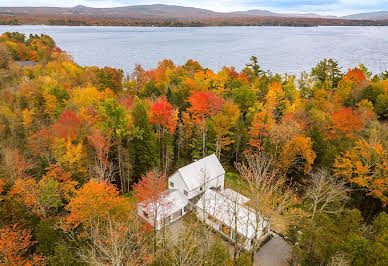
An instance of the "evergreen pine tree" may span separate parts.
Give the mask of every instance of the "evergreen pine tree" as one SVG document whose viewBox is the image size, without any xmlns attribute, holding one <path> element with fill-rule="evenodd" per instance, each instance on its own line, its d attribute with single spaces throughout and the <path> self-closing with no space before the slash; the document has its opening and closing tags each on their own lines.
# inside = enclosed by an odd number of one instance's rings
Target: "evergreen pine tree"
<svg viewBox="0 0 388 266">
<path fill-rule="evenodd" d="M 137 129 L 141 132 L 140 136 L 136 136 L 133 140 L 130 149 L 131 149 L 130 153 L 134 155 L 132 156 L 134 175 L 136 179 L 138 178 L 152 168 L 158 166 L 158 157 L 159 153 L 158 151 L 158 147 L 151 124 L 148 117 L 146 109 L 142 101 L 137 101 L 133 109 L 133 114 L 134 124 Z"/>
</svg>

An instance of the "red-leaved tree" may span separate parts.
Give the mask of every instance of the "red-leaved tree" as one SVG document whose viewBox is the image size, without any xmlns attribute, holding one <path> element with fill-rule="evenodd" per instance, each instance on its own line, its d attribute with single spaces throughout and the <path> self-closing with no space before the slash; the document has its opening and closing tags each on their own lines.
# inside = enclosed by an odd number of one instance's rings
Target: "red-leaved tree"
<svg viewBox="0 0 388 266">
<path fill-rule="evenodd" d="M 144 175 L 142 177 L 137 184 L 134 185 L 133 189 L 135 193 L 135 196 L 138 202 L 142 202 L 143 208 L 147 210 L 151 215 L 152 220 L 154 227 L 153 226 L 154 238 L 154 254 L 156 251 L 157 246 L 156 231 L 158 220 L 163 220 L 163 216 L 168 210 L 172 203 L 167 198 L 169 192 L 165 190 L 167 185 L 166 177 L 155 170 L 150 171 Z"/>
<path fill-rule="evenodd" d="M 160 130 L 163 131 L 167 130 L 171 132 L 171 134 L 174 134 L 176 126 L 177 118 L 177 112 L 173 107 L 167 100 L 166 96 L 162 96 L 151 106 L 150 111 L 150 121 L 155 124 L 161 128 Z"/>
<path fill-rule="evenodd" d="M 355 69 L 349 69 L 347 73 L 344 75 L 343 80 L 348 80 L 354 82 L 358 84 L 366 80 L 366 78 L 363 72 L 358 68 L 353 68 Z"/>
<path fill-rule="evenodd" d="M 212 92 L 198 91 L 193 91 L 191 96 L 187 99 L 191 106 L 188 110 L 191 114 L 196 124 L 200 126 L 202 133 L 202 146 L 203 156 L 207 155 L 206 154 L 206 139 L 207 123 L 207 119 L 217 114 L 221 110 L 223 102 L 222 98 L 218 96 Z"/>
<path fill-rule="evenodd" d="M 78 130 L 80 129 L 81 125 L 81 121 L 79 117 L 75 112 L 69 110 L 65 110 L 60 116 L 56 122 L 52 127 L 53 132 L 54 134 L 57 138 L 61 138 L 73 140 L 73 139 L 77 138 L 78 134 Z"/>
<path fill-rule="evenodd" d="M 174 134 L 176 128 L 176 124 L 178 119 L 178 113 L 168 101 L 166 97 L 162 96 L 151 106 L 150 111 L 150 121 L 155 125 L 160 146 L 160 153 L 161 169 L 163 169 L 163 173 L 166 175 L 169 164 L 170 159 L 167 142 L 166 138 L 168 133 Z"/>
<path fill-rule="evenodd" d="M 113 163 L 109 161 L 109 156 L 110 150 L 113 144 L 111 140 L 110 134 L 103 134 L 100 129 L 94 128 L 92 131 L 90 136 L 88 136 L 88 140 L 95 150 L 97 156 L 96 165 L 94 170 L 95 170 L 98 180 L 101 181 L 105 180 L 109 182 L 113 181 L 114 175 L 114 167 Z"/>
</svg>

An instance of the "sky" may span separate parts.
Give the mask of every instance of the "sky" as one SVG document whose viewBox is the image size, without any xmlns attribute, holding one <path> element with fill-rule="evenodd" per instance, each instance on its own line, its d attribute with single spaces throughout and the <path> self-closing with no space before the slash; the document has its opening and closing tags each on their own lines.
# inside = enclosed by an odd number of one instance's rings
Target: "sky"
<svg viewBox="0 0 388 266">
<path fill-rule="evenodd" d="M 44 6 L 67 7 L 72 7 L 78 5 L 83 5 L 91 7 L 115 7 L 132 5 L 155 4 L 163 4 L 185 6 L 202 8 L 222 12 L 238 11 L 254 9 L 262 9 L 275 12 L 290 13 L 298 12 L 299 13 L 308 13 L 312 12 L 324 15 L 346 15 L 366 12 L 388 10 L 388 0 L 155 0 L 67 0 L 0 0 L 0 6 Z"/>
</svg>

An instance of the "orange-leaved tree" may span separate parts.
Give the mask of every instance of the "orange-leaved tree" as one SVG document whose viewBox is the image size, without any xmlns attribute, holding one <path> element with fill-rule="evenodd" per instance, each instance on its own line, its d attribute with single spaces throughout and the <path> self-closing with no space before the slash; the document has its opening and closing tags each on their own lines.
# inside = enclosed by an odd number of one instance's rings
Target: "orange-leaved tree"
<svg viewBox="0 0 388 266">
<path fill-rule="evenodd" d="M 76 195 L 67 206 L 67 210 L 70 212 L 64 219 L 63 228 L 67 230 L 72 234 L 82 229 L 81 234 L 75 234 L 75 236 L 86 244 L 79 252 L 80 259 L 88 264 L 99 265 L 140 265 L 145 252 L 144 237 L 138 218 L 133 207 L 127 198 L 119 196 L 119 192 L 112 184 L 105 181 L 101 181 L 92 179 L 76 192 Z"/>
<path fill-rule="evenodd" d="M 3 188 L 5 184 L 5 183 L 0 177 L 0 195 L 3 191 Z"/>
<path fill-rule="evenodd" d="M 206 154 L 206 139 L 207 123 L 207 119 L 217 114 L 221 110 L 223 102 L 222 98 L 218 96 L 212 92 L 200 91 L 193 91 L 191 96 L 187 99 L 191 106 L 188 110 L 191 114 L 193 119 L 200 128 L 202 132 L 202 151 L 204 157 Z"/>
<path fill-rule="evenodd" d="M 38 255 L 28 256 L 28 251 L 34 246 L 36 242 L 32 241 L 32 235 L 28 230 L 20 228 L 18 225 L 13 225 L 9 227 L 0 228 L 0 265 L 45 265 L 45 259 Z"/>
<path fill-rule="evenodd" d="M 343 77 L 341 81 L 339 82 L 338 87 L 335 93 L 340 99 L 344 103 L 348 102 L 351 98 L 353 95 L 353 97 L 357 94 L 358 94 L 362 86 L 366 85 L 366 78 L 363 72 L 358 68 L 353 68 L 355 69 L 349 69 L 347 73 Z"/>
<path fill-rule="evenodd" d="M 388 204 L 388 153 L 381 143 L 378 142 L 370 143 L 364 139 L 360 139 L 356 144 L 351 151 L 349 151 L 344 154 L 337 156 L 334 166 L 334 171 L 336 175 L 366 190 L 367 194 L 380 200 L 384 206 Z"/>
<path fill-rule="evenodd" d="M 258 151 L 262 151 L 264 148 L 264 139 L 268 136 L 272 126 L 275 122 L 273 118 L 272 112 L 268 112 L 264 110 L 263 111 L 257 112 L 254 117 L 252 123 L 252 124 L 249 130 L 250 139 L 248 144 L 251 146 L 250 152 Z"/>
<path fill-rule="evenodd" d="M 274 147 L 274 154 L 278 156 L 278 152 L 281 152 L 281 149 L 285 143 L 289 141 L 293 138 L 299 135 L 303 135 L 304 131 L 307 127 L 307 121 L 299 117 L 292 113 L 283 116 L 279 123 L 274 123 L 269 134 L 269 139 L 271 143 Z"/>
<path fill-rule="evenodd" d="M 82 224 L 86 228 L 88 228 L 97 222 L 109 218 L 117 220 L 123 220 L 127 219 L 130 212 L 130 205 L 127 199 L 120 197 L 116 187 L 105 181 L 99 181 L 95 179 L 92 179 L 81 188 L 81 189 L 77 191 L 75 196 L 65 208 L 71 213 L 65 218 L 64 228 L 73 229 Z"/>
<path fill-rule="evenodd" d="M 361 130 L 365 126 L 361 118 L 361 114 L 350 107 L 347 108 L 343 107 L 338 110 L 331 113 L 327 127 L 327 138 L 331 139 L 335 139 L 341 137 L 351 138 L 356 133 Z"/>
<path fill-rule="evenodd" d="M 43 176 L 39 182 L 32 178 L 22 179 L 18 178 L 11 189 L 10 193 L 15 199 L 31 209 L 35 213 L 45 218 L 51 213 L 55 213 L 60 208 L 70 201 L 75 192 L 75 188 L 78 183 L 71 178 L 71 174 L 66 172 L 62 168 L 52 165 L 45 170 L 49 171 Z"/>
</svg>

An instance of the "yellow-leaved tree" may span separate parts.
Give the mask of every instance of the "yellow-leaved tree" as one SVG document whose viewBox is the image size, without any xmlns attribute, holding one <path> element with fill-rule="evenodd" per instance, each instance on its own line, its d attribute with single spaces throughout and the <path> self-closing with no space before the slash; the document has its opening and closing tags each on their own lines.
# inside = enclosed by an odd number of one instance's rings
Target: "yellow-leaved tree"
<svg viewBox="0 0 388 266">
<path fill-rule="evenodd" d="M 240 112 L 238 106 L 231 102 L 225 102 L 221 110 L 218 114 L 213 117 L 211 122 L 214 128 L 215 133 L 216 137 L 216 154 L 219 159 L 221 156 L 221 151 L 230 149 L 229 145 L 235 141 L 232 138 L 233 134 L 232 130 L 236 125 Z"/>
<path fill-rule="evenodd" d="M 39 182 L 30 177 L 23 179 L 17 179 L 11 189 L 10 193 L 14 198 L 17 201 L 23 204 L 32 210 L 36 214 L 45 218 L 59 210 L 62 207 L 71 199 L 75 192 L 75 188 L 78 183 L 71 179 L 71 174 L 66 172 L 61 168 L 55 165 L 51 165 L 47 170 L 49 171 L 43 176 Z"/>
<path fill-rule="evenodd" d="M 65 139 L 57 139 L 55 149 L 55 156 L 58 164 L 62 167 L 67 171 L 73 174 L 77 178 L 81 181 L 83 181 L 86 175 L 85 159 L 86 157 L 82 143 L 74 144 L 68 138 L 67 142 Z"/>
<path fill-rule="evenodd" d="M 360 139 L 356 144 L 351 151 L 349 151 L 344 154 L 337 156 L 334 166 L 334 171 L 337 176 L 344 178 L 344 179 L 365 189 L 369 195 L 378 199 L 382 202 L 384 206 L 388 203 L 388 152 L 384 148 L 380 142 L 370 143 L 364 139 Z"/>
<path fill-rule="evenodd" d="M 287 174 L 292 167 L 296 169 L 305 172 L 303 173 L 308 173 L 312 170 L 312 166 L 316 157 L 316 153 L 312 150 L 312 141 L 309 137 L 305 137 L 301 135 L 298 135 L 286 142 L 283 148 L 278 161 L 278 165 L 281 170 L 283 174 Z"/>
</svg>

